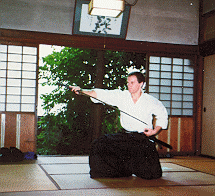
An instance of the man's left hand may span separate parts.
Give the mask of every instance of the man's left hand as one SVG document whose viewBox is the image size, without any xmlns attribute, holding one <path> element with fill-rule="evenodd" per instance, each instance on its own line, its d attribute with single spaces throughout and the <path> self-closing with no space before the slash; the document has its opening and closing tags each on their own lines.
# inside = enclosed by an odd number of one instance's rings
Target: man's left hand
<svg viewBox="0 0 215 196">
<path fill-rule="evenodd" d="M 144 132 L 145 135 L 148 136 L 156 135 L 157 134 L 161 131 L 162 127 L 158 126 L 157 125 L 154 129 L 146 128 Z"/>
</svg>

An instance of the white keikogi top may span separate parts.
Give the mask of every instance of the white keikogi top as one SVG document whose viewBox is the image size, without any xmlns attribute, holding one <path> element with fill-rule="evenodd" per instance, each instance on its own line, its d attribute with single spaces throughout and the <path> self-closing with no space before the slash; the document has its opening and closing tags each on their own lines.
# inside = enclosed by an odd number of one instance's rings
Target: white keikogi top
<svg viewBox="0 0 215 196">
<path fill-rule="evenodd" d="M 154 115 L 155 115 L 156 121 L 156 126 L 161 126 L 163 130 L 164 129 L 167 129 L 168 123 L 168 114 L 166 109 L 162 103 L 157 99 L 150 95 L 143 92 L 141 96 L 137 102 L 135 104 L 133 101 L 130 93 L 127 89 L 123 91 L 118 89 L 114 90 L 94 89 L 97 94 L 97 99 L 98 99 L 110 105 L 118 107 L 118 109 L 124 112 L 120 112 L 120 119 L 121 125 L 125 130 L 129 131 L 133 131 L 144 132 L 145 128 L 153 128 L 152 122 L 153 116 Z M 99 103 L 99 101 L 92 98 L 90 99 L 95 103 Z M 142 123 L 136 119 L 140 119 L 142 121 L 146 123 L 146 124 Z M 124 113 L 128 113 L 130 115 L 128 115 Z M 130 117 L 132 116 L 136 117 L 134 118 Z"/>
</svg>

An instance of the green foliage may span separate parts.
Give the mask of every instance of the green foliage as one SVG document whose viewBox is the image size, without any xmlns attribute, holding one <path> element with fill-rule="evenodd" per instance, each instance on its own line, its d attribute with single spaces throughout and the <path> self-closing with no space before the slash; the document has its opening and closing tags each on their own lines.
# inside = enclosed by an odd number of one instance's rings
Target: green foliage
<svg viewBox="0 0 215 196">
<path fill-rule="evenodd" d="M 61 135 L 62 131 L 63 130 L 60 130 L 61 125 L 58 124 L 58 121 L 56 116 L 52 114 L 48 114 L 42 118 L 41 121 L 38 122 L 38 126 L 39 130 L 42 130 L 40 134 L 39 134 L 37 138 L 38 146 L 42 146 L 39 148 L 37 148 L 37 150 L 39 154 L 48 155 L 56 154 L 56 147 L 59 143 L 60 142 L 59 139 Z"/>
<path fill-rule="evenodd" d="M 41 132 L 38 136 L 38 145 L 37 149 L 39 154 L 88 154 L 91 141 L 91 137 L 93 128 L 92 122 L 93 104 L 88 97 L 78 96 L 69 90 L 57 85 L 57 83 L 65 83 L 69 85 L 79 85 L 81 88 L 90 89 L 95 87 L 96 74 L 97 52 L 96 50 L 81 49 L 65 47 L 59 52 L 55 52 L 43 58 L 44 66 L 40 68 L 40 79 L 45 79 L 44 85 L 54 86 L 58 87 L 49 94 L 44 94 L 40 97 L 43 99 L 43 109 L 46 111 L 45 114 L 38 123 L 38 127 Z M 105 51 L 104 57 L 105 63 L 105 73 L 103 81 L 104 88 L 110 89 L 114 89 L 118 88 L 125 89 L 127 70 L 128 67 L 134 66 L 140 69 L 140 68 L 145 66 L 145 60 L 141 54 L 129 53 L 113 51 Z M 112 109 L 108 109 L 104 105 L 105 109 L 102 126 L 102 133 L 111 133 L 116 129 L 120 129 L 119 118 L 119 112 Z M 53 108 L 57 105 L 62 105 L 58 112 L 53 112 Z"/>
</svg>

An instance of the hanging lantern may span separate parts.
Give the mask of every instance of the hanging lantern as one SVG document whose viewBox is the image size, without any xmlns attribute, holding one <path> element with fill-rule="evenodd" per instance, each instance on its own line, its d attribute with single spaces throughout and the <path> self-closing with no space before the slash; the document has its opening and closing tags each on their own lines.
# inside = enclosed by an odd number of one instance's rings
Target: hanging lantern
<svg viewBox="0 0 215 196">
<path fill-rule="evenodd" d="M 91 0 L 89 4 L 89 14 L 92 15 L 108 16 L 113 17 L 117 17 L 124 11 L 125 5 L 125 1 L 123 0 Z"/>
</svg>

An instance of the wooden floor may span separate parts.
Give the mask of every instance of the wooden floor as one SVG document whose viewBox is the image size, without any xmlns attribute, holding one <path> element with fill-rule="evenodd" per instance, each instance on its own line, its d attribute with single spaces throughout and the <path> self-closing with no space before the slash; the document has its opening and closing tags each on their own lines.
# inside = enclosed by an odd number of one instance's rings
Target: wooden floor
<svg viewBox="0 0 215 196">
<path fill-rule="evenodd" d="M 20 163 L 0 164 L 0 195 L 11 196 L 54 196 L 61 195 L 65 196 L 70 195 L 103 195 L 107 196 L 130 195 L 151 195 L 181 195 L 185 196 L 190 195 L 201 196 L 215 195 L 215 160 L 213 159 L 201 157 L 177 157 L 160 159 L 163 171 L 163 177 L 155 180 L 146 180 L 133 176 L 128 178 L 104 179 L 91 179 L 89 173 L 88 156 L 39 156 L 37 161 L 24 161 Z"/>
</svg>

